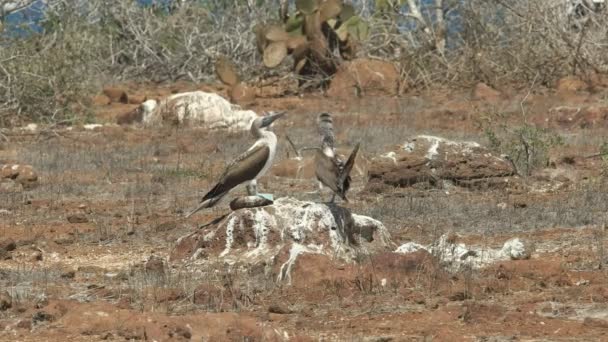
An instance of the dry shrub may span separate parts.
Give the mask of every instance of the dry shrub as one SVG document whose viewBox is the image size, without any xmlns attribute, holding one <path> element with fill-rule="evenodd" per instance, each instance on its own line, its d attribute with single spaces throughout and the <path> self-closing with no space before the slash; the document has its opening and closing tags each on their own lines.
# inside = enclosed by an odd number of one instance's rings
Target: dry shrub
<svg viewBox="0 0 608 342">
<path fill-rule="evenodd" d="M 261 58 L 256 48 L 253 29 L 257 23 L 278 21 L 277 1 L 166 1 L 164 6 L 142 6 L 137 0 L 121 1 L 93 0 L 85 2 L 78 0 L 49 0 L 41 22 L 41 30 L 24 35 L 0 35 L 0 114 L 0 124 L 9 125 L 31 120 L 46 122 L 85 121 L 89 117 L 87 99 L 104 84 L 125 81 L 171 82 L 182 79 L 197 82 L 207 82 L 215 79 L 213 63 L 220 56 L 227 56 L 238 66 L 242 79 L 253 81 L 262 76 L 285 73 L 286 68 L 270 71 L 261 67 Z M 437 0 L 430 2 L 413 1 L 421 9 L 414 14 L 404 0 L 388 11 L 375 10 L 375 1 L 363 0 L 352 2 L 370 24 L 371 34 L 358 51 L 359 57 L 375 57 L 398 62 L 408 87 L 430 87 L 438 85 L 465 86 L 481 81 L 497 87 L 503 84 L 529 85 L 534 80 L 537 85 L 552 85 L 557 78 L 570 74 L 579 74 L 587 77 L 608 71 L 608 18 L 605 7 L 596 13 L 590 11 L 583 19 L 567 16 L 564 2 L 484 0 Z"/>
<path fill-rule="evenodd" d="M 219 55 L 227 55 L 241 67 L 240 71 L 250 79 L 259 74 L 258 59 L 252 28 L 255 20 L 263 20 L 271 10 L 265 5 L 250 9 L 245 2 L 233 6 L 217 0 L 203 3 L 190 2 L 168 7 L 142 6 L 135 0 L 115 2 L 92 0 L 86 3 L 76 0 L 51 1 L 38 28 L 24 35 L 5 34 L 0 36 L 0 95 L 0 125 L 14 125 L 24 121 L 61 122 L 86 121 L 89 96 L 104 84 L 127 80 L 160 82 L 184 79 L 196 82 L 211 81 L 214 77 L 213 62 Z"/>
</svg>

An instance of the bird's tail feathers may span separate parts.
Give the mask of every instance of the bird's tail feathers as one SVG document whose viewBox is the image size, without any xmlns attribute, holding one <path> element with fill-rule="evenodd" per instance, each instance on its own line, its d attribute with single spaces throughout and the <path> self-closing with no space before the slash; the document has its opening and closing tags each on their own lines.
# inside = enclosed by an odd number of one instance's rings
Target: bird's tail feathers
<svg viewBox="0 0 608 342">
<path fill-rule="evenodd" d="M 346 162 L 344 164 L 342 171 L 340 175 L 340 184 L 342 184 L 347 177 L 349 177 L 351 171 L 354 165 L 355 160 L 361 143 L 357 143 Z"/>
<path fill-rule="evenodd" d="M 219 195 L 221 196 L 216 196 L 202 201 L 198 206 L 187 214 L 186 214 L 185 218 L 188 218 L 194 214 L 202 209 L 207 208 L 213 207 L 216 204 L 221 200 L 224 194 Z"/>
</svg>

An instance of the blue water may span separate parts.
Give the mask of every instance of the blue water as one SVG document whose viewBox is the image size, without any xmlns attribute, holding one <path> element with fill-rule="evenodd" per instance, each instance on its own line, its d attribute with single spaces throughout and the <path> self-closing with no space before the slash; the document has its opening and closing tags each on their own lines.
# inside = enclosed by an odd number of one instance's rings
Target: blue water
<svg viewBox="0 0 608 342">
<path fill-rule="evenodd" d="M 31 6 L 17 12 L 9 14 L 5 19 L 4 26 L 4 30 L 3 34 L 8 36 L 17 38 L 26 36 L 32 33 L 39 33 L 43 31 L 42 24 L 44 20 L 44 13 L 46 9 L 46 4 L 42 1 L 35 1 Z M 171 0 L 137 0 L 137 2 L 143 6 L 150 6 L 154 4 L 158 4 L 161 6 L 166 6 Z"/>
</svg>

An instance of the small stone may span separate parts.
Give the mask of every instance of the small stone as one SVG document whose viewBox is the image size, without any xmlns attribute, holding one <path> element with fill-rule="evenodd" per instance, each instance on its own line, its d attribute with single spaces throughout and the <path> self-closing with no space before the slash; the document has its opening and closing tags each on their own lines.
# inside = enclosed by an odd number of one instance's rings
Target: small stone
<svg viewBox="0 0 608 342">
<path fill-rule="evenodd" d="M 16 249 L 16 243 L 13 239 L 9 238 L 2 241 L 0 241 L 0 249 L 2 249 L 6 251 L 12 251 Z"/>
<path fill-rule="evenodd" d="M 0 311 L 5 311 L 11 308 L 12 306 L 12 298 L 8 292 L 7 291 L 3 291 L 1 292 L 0 293 Z"/>
<path fill-rule="evenodd" d="M 107 96 L 110 100 L 112 102 L 129 103 L 128 96 L 125 90 L 119 88 L 113 87 L 107 87 L 103 89 L 103 94 Z"/>
<path fill-rule="evenodd" d="M 32 322 L 35 324 L 43 322 L 49 322 L 54 320 L 54 316 L 44 311 L 37 311 L 32 317 Z"/>
<path fill-rule="evenodd" d="M 18 182 L 11 179 L 3 179 L 1 180 L 0 181 L 0 193 L 19 193 L 23 191 L 24 190 L 23 185 Z"/>
<path fill-rule="evenodd" d="M 165 265 L 164 260 L 160 257 L 153 255 L 151 255 L 144 265 L 144 269 L 148 272 L 160 273 L 164 273 L 165 269 Z"/>
<path fill-rule="evenodd" d="M 243 83 L 238 83 L 231 88 L 230 94 L 230 98 L 233 103 L 240 104 L 245 104 L 251 102 L 255 100 L 257 91 L 254 87 L 249 86 Z"/>
<path fill-rule="evenodd" d="M 608 329 L 608 320 L 603 319 L 599 319 L 588 317 L 586 317 L 583 321 L 583 325 L 589 327 L 601 328 Z"/>
<path fill-rule="evenodd" d="M 32 260 L 37 261 L 42 261 L 43 259 L 43 254 L 39 251 L 37 251 L 33 254 L 32 259 Z"/>
<path fill-rule="evenodd" d="M 80 223 L 86 223 L 90 221 L 88 219 L 84 214 L 78 213 L 70 215 L 67 218 L 68 222 L 73 224 Z"/>
<path fill-rule="evenodd" d="M 498 91 L 485 84 L 480 82 L 474 87 L 472 95 L 473 99 L 478 100 L 490 102 L 495 102 L 500 99 L 501 93 Z"/>
<path fill-rule="evenodd" d="M 291 314 L 293 311 L 289 309 L 289 308 L 282 304 L 276 303 L 273 304 L 269 306 L 268 311 L 269 313 L 280 314 Z"/>
<path fill-rule="evenodd" d="M 71 279 L 75 278 L 75 271 L 73 270 L 69 270 L 71 271 L 67 271 L 61 274 L 60 277 L 66 279 Z"/>
<path fill-rule="evenodd" d="M 31 329 L 32 324 L 30 320 L 21 320 L 17 323 L 16 327 L 19 328 L 29 330 Z"/>
</svg>

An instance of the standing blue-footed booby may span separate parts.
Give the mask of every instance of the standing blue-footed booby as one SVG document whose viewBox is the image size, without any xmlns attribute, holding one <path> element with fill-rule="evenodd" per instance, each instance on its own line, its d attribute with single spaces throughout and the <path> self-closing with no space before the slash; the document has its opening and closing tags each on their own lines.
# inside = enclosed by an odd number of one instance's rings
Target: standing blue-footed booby
<svg viewBox="0 0 608 342">
<path fill-rule="evenodd" d="M 341 197 L 344 201 L 348 202 L 346 194 L 350 187 L 351 179 L 350 175 L 360 144 L 358 143 L 347 160 L 345 161 L 337 155 L 334 147 L 335 141 L 332 116 L 328 113 L 321 113 L 317 121 L 320 134 L 322 138 L 321 148 L 316 150 L 315 161 L 316 166 L 315 171 L 321 189 L 323 185 L 329 187 L 334 193 L 330 202 L 334 202 L 336 194 Z"/>
<path fill-rule="evenodd" d="M 267 129 L 274 121 L 284 115 L 285 111 L 280 113 L 272 113 L 266 116 L 257 118 L 252 122 L 251 133 L 258 140 L 246 151 L 229 163 L 216 185 L 203 197 L 198 207 L 186 215 L 186 219 L 201 209 L 211 207 L 218 203 L 230 190 L 243 183 L 248 182 L 247 188 L 249 195 L 257 195 L 257 179 L 264 175 L 272 165 L 276 153 L 277 141 L 276 135 Z"/>
</svg>

